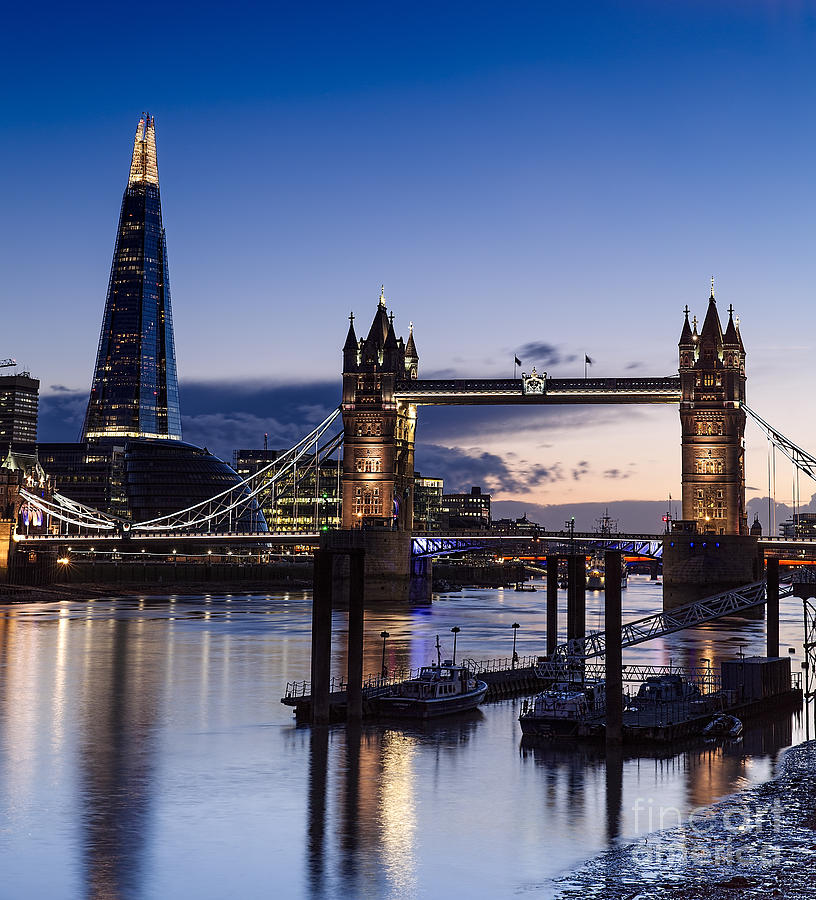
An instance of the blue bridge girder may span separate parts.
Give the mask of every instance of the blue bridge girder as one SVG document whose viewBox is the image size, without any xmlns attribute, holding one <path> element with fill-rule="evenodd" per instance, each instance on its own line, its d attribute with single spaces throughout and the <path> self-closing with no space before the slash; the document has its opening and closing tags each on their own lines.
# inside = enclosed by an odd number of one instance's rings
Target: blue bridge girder
<svg viewBox="0 0 816 900">
<path fill-rule="evenodd" d="M 502 531 L 493 529 L 480 532 L 442 533 L 438 532 L 415 532 L 412 541 L 412 557 L 434 557 L 487 549 L 494 549 L 504 543 L 510 545 L 529 544 L 544 544 L 542 555 L 556 552 L 560 554 L 591 552 L 601 550 L 618 550 L 625 554 L 642 556 L 657 559 L 662 558 L 664 535 L 623 534 L 603 535 L 592 533 L 545 532 L 533 530 L 521 532 L 515 531 Z"/>
</svg>

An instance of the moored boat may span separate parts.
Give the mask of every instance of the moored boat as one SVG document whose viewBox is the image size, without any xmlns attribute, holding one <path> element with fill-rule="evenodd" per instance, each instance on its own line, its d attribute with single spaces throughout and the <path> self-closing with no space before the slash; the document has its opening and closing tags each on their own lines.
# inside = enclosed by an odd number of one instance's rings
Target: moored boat
<svg viewBox="0 0 816 900">
<path fill-rule="evenodd" d="M 605 682 L 599 681 L 584 684 L 572 683 L 555 684 L 551 689 L 541 692 L 523 705 L 519 718 L 523 735 L 558 739 L 577 737 L 579 730 L 596 713 L 601 714 L 605 708 Z"/>
<path fill-rule="evenodd" d="M 423 719 L 467 711 L 476 708 L 483 700 L 487 691 L 487 683 L 472 676 L 465 666 L 455 664 L 446 659 L 443 664 L 422 667 L 417 677 L 400 682 L 388 693 L 380 696 L 375 700 L 377 712 L 383 716 L 418 719 Z"/>
</svg>

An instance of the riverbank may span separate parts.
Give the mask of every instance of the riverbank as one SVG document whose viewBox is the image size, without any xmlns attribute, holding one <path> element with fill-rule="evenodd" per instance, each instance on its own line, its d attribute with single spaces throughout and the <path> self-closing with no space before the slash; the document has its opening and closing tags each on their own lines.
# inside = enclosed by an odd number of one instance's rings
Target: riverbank
<svg viewBox="0 0 816 900">
<path fill-rule="evenodd" d="M 709 807 L 694 812 L 678 827 L 650 834 L 633 843 L 623 844 L 602 854 L 568 876 L 557 878 L 547 885 L 531 886 L 531 893 L 541 889 L 546 896 L 564 900 L 731 900 L 738 897 L 759 900 L 809 898 L 813 895 L 813 877 L 816 866 L 816 740 L 789 749 L 781 761 L 781 773 L 772 781 L 730 796 Z"/>
<path fill-rule="evenodd" d="M 311 589 L 311 578 L 293 577 L 259 581 L 177 582 L 116 583 L 116 584 L 91 582 L 34 586 L 0 585 L 0 603 L 26 603 L 80 601 L 102 598 L 188 596 L 236 594 L 266 594 L 271 591 Z"/>
</svg>

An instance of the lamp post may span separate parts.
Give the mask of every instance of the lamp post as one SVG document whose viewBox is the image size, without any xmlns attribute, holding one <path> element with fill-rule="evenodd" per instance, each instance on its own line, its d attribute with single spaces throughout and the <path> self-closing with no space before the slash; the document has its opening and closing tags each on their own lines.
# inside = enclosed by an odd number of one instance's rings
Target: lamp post
<svg viewBox="0 0 816 900">
<path fill-rule="evenodd" d="M 386 652 L 386 641 L 390 634 L 384 630 L 380 634 L 382 641 L 382 649 L 381 672 L 381 678 L 383 679 L 387 678 L 388 673 L 385 656 Z"/>
<path fill-rule="evenodd" d="M 711 692 L 712 687 L 711 680 L 712 673 L 711 666 L 711 662 L 709 658 L 705 657 L 700 657 L 700 662 L 704 664 L 706 668 L 705 670 L 704 679 L 708 686 L 708 692 Z"/>
<path fill-rule="evenodd" d="M 512 665 L 512 669 L 515 669 L 518 658 L 516 650 L 516 643 L 517 631 L 520 626 L 518 622 L 514 622 L 511 626 L 513 630 L 513 642 Z"/>
<path fill-rule="evenodd" d="M 457 626 L 451 627 L 451 632 L 453 633 L 454 637 L 453 657 L 452 662 L 455 666 L 456 658 L 456 650 L 457 636 L 461 629 Z"/>
</svg>

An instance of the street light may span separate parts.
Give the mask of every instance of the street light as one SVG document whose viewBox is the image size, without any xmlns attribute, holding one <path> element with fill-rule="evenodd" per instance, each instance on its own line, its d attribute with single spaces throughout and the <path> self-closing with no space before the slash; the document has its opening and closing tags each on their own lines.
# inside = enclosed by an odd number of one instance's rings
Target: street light
<svg viewBox="0 0 816 900">
<path fill-rule="evenodd" d="M 708 684 L 709 692 L 711 691 L 712 687 L 712 675 L 711 662 L 709 658 L 705 657 L 700 657 L 700 661 L 706 666 L 706 673 L 704 677 Z"/>
<path fill-rule="evenodd" d="M 390 634 L 384 630 L 380 634 L 382 641 L 382 651 L 381 672 L 381 676 L 383 679 L 387 678 L 388 672 L 386 666 L 385 656 L 386 652 L 386 641 Z"/>
<path fill-rule="evenodd" d="M 518 658 L 516 650 L 516 643 L 517 631 L 520 626 L 519 623 L 515 622 L 511 626 L 513 630 L 513 643 L 512 664 L 512 668 L 515 669 Z"/>
<path fill-rule="evenodd" d="M 454 635 L 454 639 L 453 656 L 452 662 L 455 666 L 456 658 L 456 648 L 457 636 L 461 629 L 457 626 L 451 627 L 451 631 Z"/>
</svg>

